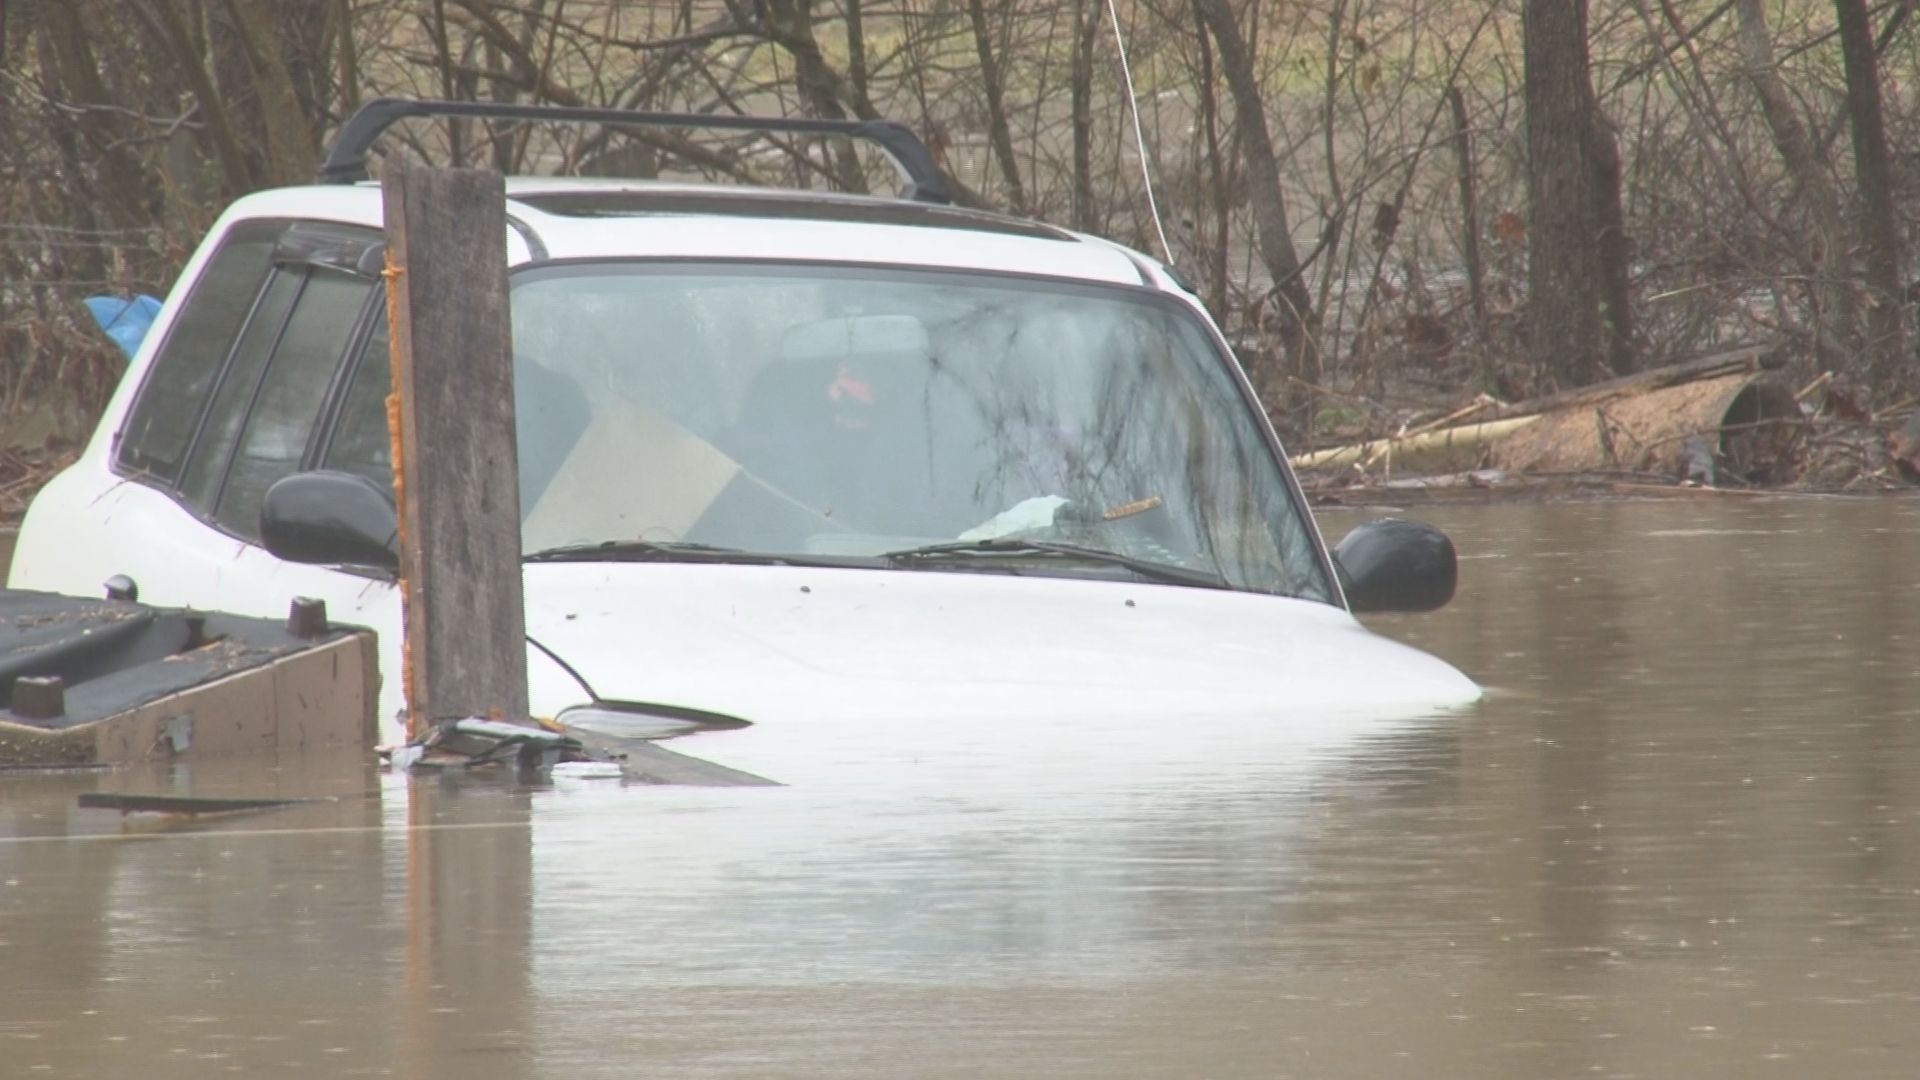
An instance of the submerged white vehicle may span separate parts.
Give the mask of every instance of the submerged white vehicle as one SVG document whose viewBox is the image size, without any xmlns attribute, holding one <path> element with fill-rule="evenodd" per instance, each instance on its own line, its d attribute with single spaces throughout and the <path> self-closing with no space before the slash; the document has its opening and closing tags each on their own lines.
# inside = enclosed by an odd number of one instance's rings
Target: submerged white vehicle
<svg viewBox="0 0 1920 1080">
<path fill-rule="evenodd" d="M 1203 305 L 1159 262 L 1100 239 L 943 203 L 944 183 L 918 141 L 896 126 L 850 123 L 835 131 L 880 140 L 913 181 L 903 199 L 628 181 L 509 178 L 507 196 L 530 690 L 537 715 L 723 718 L 760 727 L 991 719 L 1429 711 L 1474 700 L 1480 690 L 1446 662 L 1365 631 L 1351 611 L 1436 608 L 1454 592 L 1454 551 L 1441 534 L 1408 521 L 1362 525 L 1332 554 L 1324 546 L 1264 413 Z M 380 190 L 362 178 L 368 135 L 401 116 L 502 107 L 381 101 L 334 146 L 328 174 L 362 179 L 253 194 L 228 209 L 184 271 L 81 457 L 37 496 L 21 529 L 10 585 L 88 595 L 118 575 L 147 602 L 272 616 L 297 595 L 324 598 L 334 619 L 374 626 L 382 642 L 384 736 L 399 733 L 399 608 L 394 557 Z M 541 117 L 608 119 L 582 110 L 538 110 Z"/>
</svg>

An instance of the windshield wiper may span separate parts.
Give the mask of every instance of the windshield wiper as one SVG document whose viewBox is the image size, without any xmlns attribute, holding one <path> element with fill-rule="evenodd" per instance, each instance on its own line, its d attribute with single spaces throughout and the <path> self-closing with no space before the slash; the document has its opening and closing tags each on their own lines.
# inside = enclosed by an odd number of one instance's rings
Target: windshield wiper
<svg viewBox="0 0 1920 1080">
<path fill-rule="evenodd" d="M 525 554 L 523 562 L 671 562 L 828 567 L 955 565 L 988 559 L 1041 559 L 1119 567 L 1152 582 L 1221 589 L 1231 588 L 1224 575 L 1141 559 L 1101 549 L 1046 541 L 1001 538 L 976 541 L 946 542 L 887 552 L 875 557 L 843 557 L 764 553 L 691 542 L 611 541 L 560 546 Z"/>
<path fill-rule="evenodd" d="M 947 542 L 883 553 L 881 558 L 897 565 L 910 566 L 917 564 L 962 564 L 967 561 L 998 558 L 1054 559 L 1121 567 L 1148 581 L 1225 590 L 1232 587 L 1222 574 L 1146 560 L 1102 549 L 1054 542 L 1009 538 Z"/>
<path fill-rule="evenodd" d="M 691 542 L 609 541 L 559 546 L 525 554 L 522 562 L 686 562 L 767 565 L 826 565 L 823 561 L 813 560 L 803 556 L 764 553 Z"/>
</svg>

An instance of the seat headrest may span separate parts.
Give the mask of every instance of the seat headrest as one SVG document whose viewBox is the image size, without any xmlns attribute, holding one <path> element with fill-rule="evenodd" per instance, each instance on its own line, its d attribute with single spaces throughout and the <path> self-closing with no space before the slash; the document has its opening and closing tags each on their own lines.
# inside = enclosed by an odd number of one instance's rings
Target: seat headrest
<svg viewBox="0 0 1920 1080">
<path fill-rule="evenodd" d="M 789 329 L 783 339 L 781 353 L 783 360 L 795 362 L 865 358 L 884 359 L 925 359 L 931 356 L 930 338 L 923 323 L 912 315 L 871 315 L 833 318 L 800 325 Z"/>
</svg>

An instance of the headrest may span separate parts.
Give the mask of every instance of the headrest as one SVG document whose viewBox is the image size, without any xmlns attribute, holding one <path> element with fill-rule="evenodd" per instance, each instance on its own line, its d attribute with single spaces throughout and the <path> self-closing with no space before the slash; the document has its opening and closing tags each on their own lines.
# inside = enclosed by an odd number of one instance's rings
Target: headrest
<svg viewBox="0 0 1920 1080">
<path fill-rule="evenodd" d="M 794 362 L 867 358 L 882 360 L 925 358 L 930 356 L 930 338 L 923 323 L 912 315 L 873 315 L 841 317 L 803 324 L 790 329 L 784 337 L 781 352 L 783 359 Z"/>
</svg>

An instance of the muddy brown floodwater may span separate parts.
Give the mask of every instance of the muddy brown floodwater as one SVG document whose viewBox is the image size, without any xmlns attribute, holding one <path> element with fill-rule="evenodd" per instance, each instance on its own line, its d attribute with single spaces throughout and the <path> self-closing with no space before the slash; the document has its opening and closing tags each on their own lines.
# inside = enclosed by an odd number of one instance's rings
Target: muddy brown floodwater
<svg viewBox="0 0 1920 1080">
<path fill-rule="evenodd" d="M 1378 628 L 1445 655 L 1492 688 L 1487 702 L 1464 713 L 1388 723 L 1329 718 L 1252 728 L 1175 715 L 1158 728 L 1032 739 L 1046 718 L 994 719 L 898 754 L 885 739 L 809 750 L 784 788 L 691 790 L 578 783 L 520 792 L 487 782 L 407 784 L 348 763 L 312 759 L 178 772 L 0 778 L 0 1077 L 398 1076 L 475 1078 L 732 1077 L 1766 1078 L 1915 1076 L 1920 1040 L 1920 500 L 1705 500 L 1464 508 L 1421 514 L 1451 530 L 1465 556 L 1461 597 L 1438 615 L 1377 620 Z M 93 789 L 335 796 L 271 813 L 163 830 L 74 805 Z M 1334 534 L 1364 515 L 1330 513 Z"/>
</svg>

